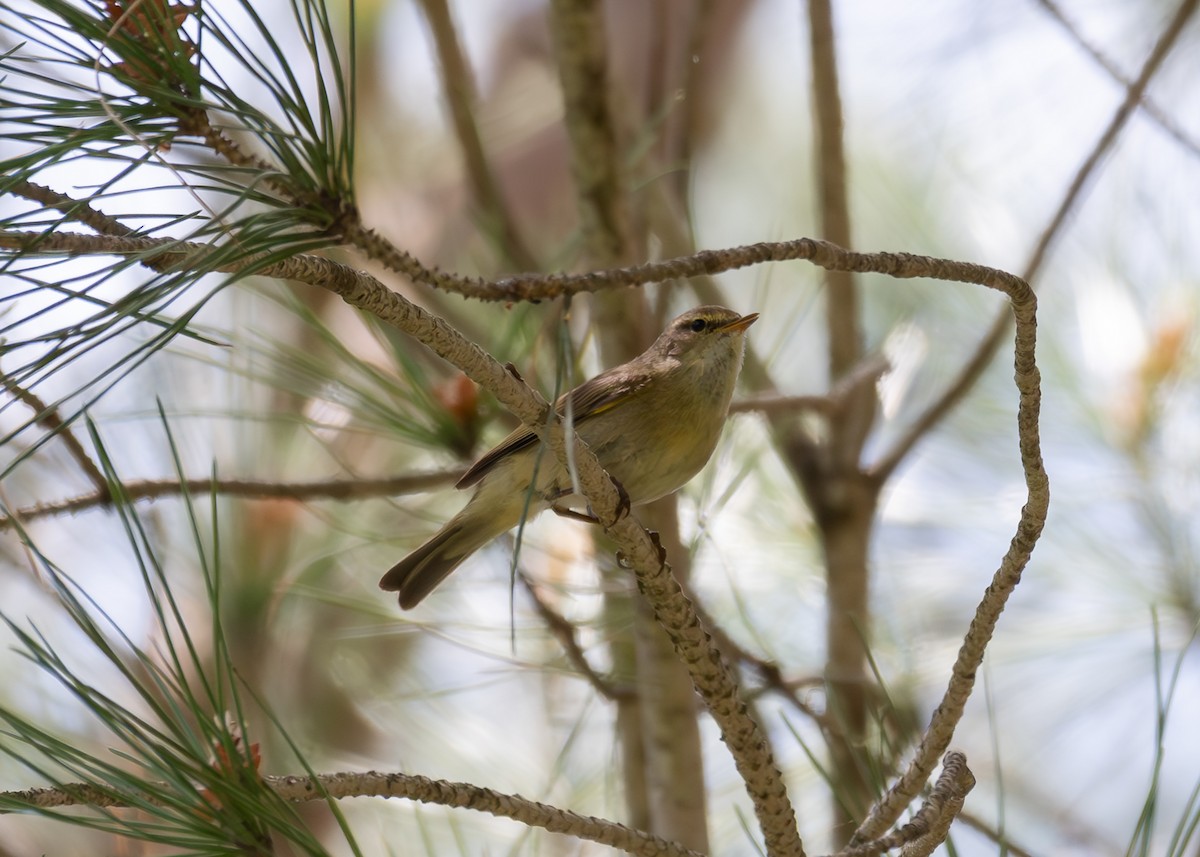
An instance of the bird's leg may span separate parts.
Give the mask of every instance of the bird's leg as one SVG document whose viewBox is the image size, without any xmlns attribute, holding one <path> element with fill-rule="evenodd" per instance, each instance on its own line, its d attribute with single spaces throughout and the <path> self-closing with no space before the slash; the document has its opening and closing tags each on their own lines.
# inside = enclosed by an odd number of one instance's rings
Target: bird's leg
<svg viewBox="0 0 1200 857">
<path fill-rule="evenodd" d="M 582 512 L 569 507 L 556 504 L 551 504 L 550 510 L 560 517 L 576 520 L 591 524 L 600 524 L 599 518 L 589 512 Z"/>
<path fill-rule="evenodd" d="M 578 511 L 558 502 L 564 497 L 571 496 L 574 492 L 568 488 L 563 488 L 544 494 L 544 498 L 549 504 L 550 510 L 558 516 L 591 524 L 596 524 L 600 523 L 598 518 L 589 510 L 585 512 Z"/>
<path fill-rule="evenodd" d="M 610 477 L 619 494 L 619 497 L 613 520 L 606 524 L 599 519 L 589 507 L 585 513 L 560 504 L 555 501 L 573 493 L 568 489 L 561 489 L 545 498 L 550 505 L 550 509 L 557 515 L 566 518 L 604 526 L 612 526 L 631 512 L 631 503 L 628 493 L 619 480 Z"/>
</svg>

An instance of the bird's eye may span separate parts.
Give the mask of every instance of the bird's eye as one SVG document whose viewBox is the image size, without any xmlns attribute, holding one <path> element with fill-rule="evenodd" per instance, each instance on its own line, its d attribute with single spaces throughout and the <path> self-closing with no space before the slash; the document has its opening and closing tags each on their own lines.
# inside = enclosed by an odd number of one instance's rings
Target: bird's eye
<svg viewBox="0 0 1200 857">
<path fill-rule="evenodd" d="M 700 332 L 706 329 L 707 325 L 707 321 L 702 318 L 697 318 L 692 321 L 689 328 L 694 332 Z"/>
</svg>

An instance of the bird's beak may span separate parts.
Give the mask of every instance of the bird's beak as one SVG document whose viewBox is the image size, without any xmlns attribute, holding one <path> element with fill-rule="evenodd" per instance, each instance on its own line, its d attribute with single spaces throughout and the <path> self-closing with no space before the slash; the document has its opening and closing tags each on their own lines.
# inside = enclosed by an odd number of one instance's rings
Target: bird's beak
<svg viewBox="0 0 1200 857">
<path fill-rule="evenodd" d="M 720 332 L 740 332 L 745 330 L 759 318 L 759 313 L 750 313 L 723 325 L 719 328 Z"/>
</svg>

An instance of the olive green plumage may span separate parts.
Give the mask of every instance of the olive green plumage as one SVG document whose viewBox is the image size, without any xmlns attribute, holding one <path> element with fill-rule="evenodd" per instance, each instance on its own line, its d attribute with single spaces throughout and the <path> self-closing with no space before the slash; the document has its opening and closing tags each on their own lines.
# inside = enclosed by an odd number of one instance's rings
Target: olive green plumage
<svg viewBox="0 0 1200 857">
<path fill-rule="evenodd" d="M 742 361 L 745 329 L 757 319 L 757 314 L 741 315 L 720 306 L 702 306 L 678 316 L 644 353 L 593 378 L 561 397 L 555 405 L 561 415 L 569 398 L 575 428 L 611 476 L 621 484 L 633 505 L 646 503 L 676 491 L 702 468 L 714 450 L 724 423 Z M 529 494 L 538 444 L 537 434 L 522 426 L 481 457 L 457 483 L 457 488 L 477 487 L 470 501 L 437 534 L 398 563 L 379 581 L 382 589 L 399 592 L 399 603 L 404 610 L 415 606 L 471 554 L 519 523 L 523 514 L 533 517 L 570 493 L 571 479 L 549 454 L 540 456 L 536 492 Z"/>
</svg>

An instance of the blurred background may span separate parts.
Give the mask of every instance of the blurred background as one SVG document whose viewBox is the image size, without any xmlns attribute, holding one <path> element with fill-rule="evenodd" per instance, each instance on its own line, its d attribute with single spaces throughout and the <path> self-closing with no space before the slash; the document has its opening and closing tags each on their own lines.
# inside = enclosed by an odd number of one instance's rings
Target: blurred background
<svg viewBox="0 0 1200 857">
<path fill-rule="evenodd" d="M 462 506 L 454 477 L 515 423 L 426 349 L 310 286 L 253 280 L 211 295 L 190 326 L 208 340 L 174 340 L 88 408 L 123 480 L 174 478 L 157 402 L 164 409 L 189 476 L 299 483 L 432 475 L 419 491 L 365 490 L 355 500 L 219 498 L 203 526 L 218 530 L 225 624 L 235 662 L 318 770 L 394 770 L 477 783 L 592 814 L 626 819 L 629 799 L 617 706 L 583 676 L 523 586 L 510 587 L 511 540 L 481 551 L 418 609 L 403 615 L 376 579 Z M 1172 836 L 1198 817 L 1200 672 L 1195 635 L 1200 617 L 1200 394 L 1196 324 L 1200 267 L 1200 26 L 1189 20 L 1134 111 L 1087 176 L 1031 281 L 1038 292 L 1043 451 L 1053 490 L 1048 527 L 1002 620 L 953 746 L 965 752 L 978 783 L 966 806 L 974 826 L 955 826 L 955 854 L 1002 853 L 998 838 L 1034 854 L 1126 854 L 1150 793 L 1156 819 L 1140 853 L 1170 853 Z M 365 222 L 427 264 L 478 277 L 624 264 L 761 241 L 824 235 L 808 6 L 779 0 L 604 3 L 612 113 L 623 175 L 624 244 L 605 258 L 581 219 L 552 31 L 542 2 L 397 2 L 355 4 L 357 59 L 356 191 Z M 1173 2 L 890 3 L 850 0 L 833 5 L 852 250 L 898 250 L 970 261 L 1022 274 L 1169 22 L 1181 13 Z M 1016 440 L 1011 335 L 966 396 L 901 460 L 879 494 L 868 550 L 870 674 L 891 712 L 868 734 L 885 781 L 936 707 L 966 626 L 1011 537 L 1025 496 Z M 827 710 L 827 589 L 821 528 L 768 420 L 753 409 L 735 414 L 709 467 L 681 492 L 674 513 L 695 596 L 739 650 L 780 667 L 791 693 L 765 688 L 752 659 L 740 663 L 789 784 L 809 852 L 833 849 L 838 822 L 819 765 L 830 758 L 811 710 Z M 678 282 L 571 304 L 572 383 L 616 362 L 613 324 L 642 342 L 674 314 L 716 296 L 739 312 L 757 311 L 742 399 L 769 387 L 784 395 L 823 396 L 831 386 L 823 272 L 804 263 L 780 263 L 720 275 L 702 291 Z M 883 458 L 968 361 L 1005 299 L 980 287 L 864 276 L 858 282 L 863 353 L 889 359 L 860 464 Z M 546 516 L 525 528 L 519 566 L 598 672 L 620 671 L 620 642 L 633 621 L 611 609 L 612 578 L 587 526 Z M 600 853 L 605 850 L 474 814 L 394 801 L 351 800 L 343 808 L 365 853 Z M 30 519 L 29 537 L 132 637 L 153 649 L 153 626 L 124 534 L 102 508 Z M 335 250 L 452 323 L 549 395 L 562 368 L 558 304 L 504 306 L 437 293 Z M 4 465 L 3 502 L 11 511 L 88 493 L 91 487 L 60 443 L 46 442 L 18 400 L 0 410 Z M 0 540 L 0 600 L 9 619 L 30 619 L 86 670 L 94 655 L 57 609 L 11 531 Z M 698 718 L 712 853 L 752 854 L 746 794 L 709 719 Z M 198 574 L 196 543 L 178 496 L 139 504 L 159 557 L 203 639 L 208 605 Z M 36 670 L 5 647 L 2 702 L 83 741 L 106 741 Z M 90 835 L 26 817 L 0 817 L 0 853 L 35 854 Z M 82 405 L 74 391 L 127 346 L 114 340 L 37 388 L 43 401 Z M 4 320 L 31 335 L 47 300 L 0 273 Z M 488 180 L 472 172 L 451 105 L 470 105 Z M 450 76 L 436 33 L 447 25 L 458 39 L 468 76 Z M 831 425 L 818 409 L 795 414 L 793 429 L 821 441 Z M 55 168 L 63 193 L 99 180 L 76 163 Z M 285 753 L 264 736 L 264 772 L 295 773 Z M 289 4 L 254 4 L 288 40 Z M 0 761 L 3 788 L 33 786 L 26 769 Z M 134 193 L 104 208 L 112 214 L 145 213 Z M 10 136 L 0 146 L 7 158 L 23 144 Z"/>
</svg>

